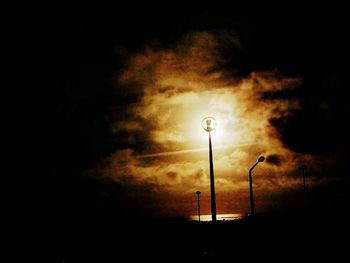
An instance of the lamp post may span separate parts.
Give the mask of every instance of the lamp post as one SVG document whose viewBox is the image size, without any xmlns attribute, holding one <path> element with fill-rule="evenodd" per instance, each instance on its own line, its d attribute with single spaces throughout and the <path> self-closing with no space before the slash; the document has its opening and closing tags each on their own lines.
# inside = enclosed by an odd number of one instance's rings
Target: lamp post
<svg viewBox="0 0 350 263">
<path fill-rule="evenodd" d="M 302 164 L 299 166 L 299 170 L 302 172 L 303 180 L 303 190 L 305 194 L 306 192 L 306 180 L 305 171 L 306 171 L 308 167 L 304 164 Z"/>
<path fill-rule="evenodd" d="M 216 122 L 214 118 L 212 117 L 207 117 L 203 119 L 201 124 L 202 124 L 203 129 L 209 133 L 209 152 L 210 172 L 210 183 L 211 203 L 211 207 L 212 221 L 216 223 L 217 218 L 216 217 L 216 206 L 215 189 L 214 174 L 213 163 L 212 152 L 211 135 L 211 131 L 213 131 L 214 130 L 216 126 Z"/>
<path fill-rule="evenodd" d="M 258 163 L 262 162 L 266 159 L 264 158 L 266 157 L 260 156 L 256 163 L 249 169 L 249 179 L 250 195 L 250 201 L 251 215 L 254 215 L 254 203 L 253 194 L 252 177 L 252 170 L 256 167 Z"/>
<path fill-rule="evenodd" d="M 197 197 L 197 201 L 198 215 L 198 222 L 200 222 L 200 196 L 201 192 L 199 191 L 196 192 Z"/>
</svg>

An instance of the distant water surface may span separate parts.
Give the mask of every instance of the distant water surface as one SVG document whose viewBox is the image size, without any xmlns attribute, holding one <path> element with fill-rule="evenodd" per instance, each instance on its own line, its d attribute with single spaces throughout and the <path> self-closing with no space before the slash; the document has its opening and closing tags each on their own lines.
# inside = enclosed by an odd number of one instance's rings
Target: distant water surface
<svg viewBox="0 0 350 263">
<path fill-rule="evenodd" d="M 234 213 L 236 214 L 217 214 L 217 220 L 220 221 L 231 221 L 238 220 L 246 218 L 246 214 L 238 213 Z M 200 218 L 200 220 L 205 222 L 213 220 L 211 215 L 201 215 Z M 193 215 L 187 218 L 190 221 L 198 221 L 198 215 Z"/>
</svg>

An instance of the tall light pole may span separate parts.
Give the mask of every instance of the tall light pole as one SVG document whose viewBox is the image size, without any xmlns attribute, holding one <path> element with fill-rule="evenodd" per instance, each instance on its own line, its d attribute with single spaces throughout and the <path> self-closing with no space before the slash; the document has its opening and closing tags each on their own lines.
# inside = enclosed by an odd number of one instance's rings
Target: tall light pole
<svg viewBox="0 0 350 263">
<path fill-rule="evenodd" d="M 266 157 L 260 156 L 256 163 L 249 169 L 249 179 L 250 195 L 250 203 L 251 213 L 249 214 L 254 215 L 254 203 L 253 194 L 252 177 L 252 170 L 256 167 L 258 163 L 262 162 L 266 159 L 264 158 Z"/>
<path fill-rule="evenodd" d="M 203 129 L 209 133 L 209 152 L 210 172 L 210 183 L 211 203 L 211 207 L 212 221 L 216 223 L 217 218 L 216 217 L 216 206 L 215 189 L 214 174 L 213 163 L 212 150 L 211 135 L 211 131 L 213 131 L 214 130 L 216 126 L 216 122 L 214 118 L 212 117 L 207 117 L 202 120 L 202 125 Z"/>
<path fill-rule="evenodd" d="M 199 191 L 196 192 L 197 197 L 197 201 L 198 215 L 198 222 L 200 222 L 200 196 L 201 192 Z"/>
</svg>

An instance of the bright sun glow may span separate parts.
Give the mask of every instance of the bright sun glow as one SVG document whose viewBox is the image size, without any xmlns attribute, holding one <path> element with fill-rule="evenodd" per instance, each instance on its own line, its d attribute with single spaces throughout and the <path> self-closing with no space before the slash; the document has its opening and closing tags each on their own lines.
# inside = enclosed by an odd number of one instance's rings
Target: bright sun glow
<svg viewBox="0 0 350 263">
<path fill-rule="evenodd" d="M 211 129 L 211 134 L 213 141 L 213 145 L 214 143 L 217 145 L 221 144 L 225 142 L 225 131 L 224 127 L 220 127 L 220 123 L 218 121 L 216 121 L 216 125 L 214 129 L 212 131 Z M 202 131 L 201 129 L 201 137 L 203 140 L 207 140 L 208 138 L 208 132 L 203 129 Z M 223 123 L 223 122 L 221 123 L 222 125 Z"/>
<path fill-rule="evenodd" d="M 200 99 L 197 103 L 193 103 L 189 106 L 181 110 L 184 110 L 179 114 L 181 119 L 179 121 L 183 123 L 179 132 L 183 135 L 182 136 L 190 147 L 202 147 L 207 144 L 208 136 L 208 132 L 204 130 L 203 126 L 201 123 L 205 117 L 212 116 L 215 118 L 216 125 L 214 130 L 211 131 L 213 146 L 219 146 L 229 144 L 241 143 L 239 134 L 235 127 L 238 122 L 233 110 L 234 104 L 228 102 L 233 100 L 232 96 L 224 93 L 214 95 L 213 94 L 200 94 Z"/>
</svg>

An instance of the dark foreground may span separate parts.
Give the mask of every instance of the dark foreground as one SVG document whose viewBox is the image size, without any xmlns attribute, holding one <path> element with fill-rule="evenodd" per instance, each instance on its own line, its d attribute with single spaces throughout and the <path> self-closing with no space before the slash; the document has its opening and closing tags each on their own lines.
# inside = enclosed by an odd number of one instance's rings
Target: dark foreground
<svg viewBox="0 0 350 263">
<path fill-rule="evenodd" d="M 54 226 L 46 225 L 37 236 L 40 243 L 36 248 L 37 252 L 49 262 L 129 262 L 134 259 L 139 259 L 143 260 L 154 259 L 166 262 L 176 259 L 182 260 L 191 259 L 211 259 L 222 258 L 234 261 L 238 259 L 243 260 L 257 259 L 262 260 L 279 260 L 283 262 L 291 260 L 306 260 L 321 259 L 325 257 L 335 260 L 341 259 L 348 254 L 349 246 L 349 216 L 343 215 L 328 217 L 324 215 L 309 214 L 275 215 L 258 215 L 254 218 L 240 221 L 209 223 L 186 222 L 181 220 L 173 220 L 125 223 L 114 223 L 107 219 L 70 220 L 69 223 Z"/>
</svg>

